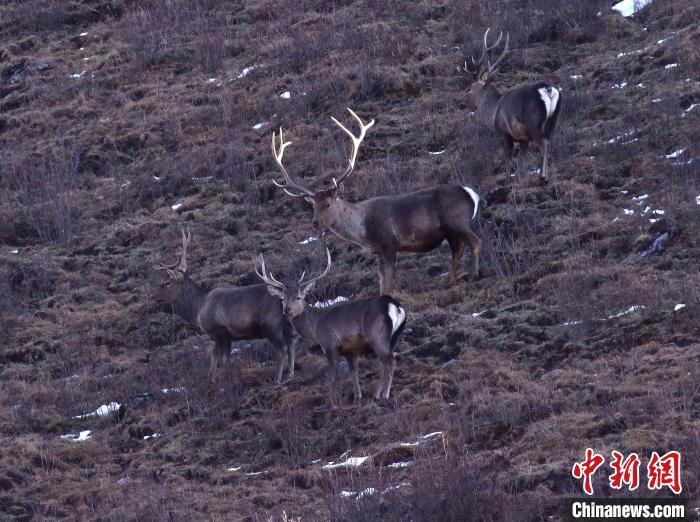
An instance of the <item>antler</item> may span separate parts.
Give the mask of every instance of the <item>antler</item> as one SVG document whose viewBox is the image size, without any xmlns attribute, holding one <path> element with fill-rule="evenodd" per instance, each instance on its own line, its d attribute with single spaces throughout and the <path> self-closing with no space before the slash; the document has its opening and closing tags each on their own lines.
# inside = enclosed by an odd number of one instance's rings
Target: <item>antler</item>
<svg viewBox="0 0 700 522">
<path fill-rule="evenodd" d="M 465 60 L 464 71 L 475 76 L 478 75 L 481 69 L 484 58 L 487 60 L 487 66 L 481 73 L 487 76 L 496 72 L 498 66 L 501 61 L 506 55 L 508 51 L 509 41 L 509 33 L 506 33 L 506 40 L 503 51 L 496 61 L 492 65 L 488 57 L 488 53 L 497 47 L 501 42 L 503 35 L 502 31 L 500 32 L 498 37 L 494 43 L 490 45 L 488 43 L 488 35 L 490 31 L 488 27 L 484 34 L 483 41 L 482 52 L 480 58 L 476 61 L 473 56 L 471 60 L 474 65 L 476 65 L 476 71 L 470 70 Z"/>
<path fill-rule="evenodd" d="M 182 240 L 182 247 L 179 259 L 176 263 L 170 265 L 158 264 L 152 266 L 156 270 L 166 270 L 171 277 L 176 277 L 176 272 L 186 273 L 187 269 L 186 254 L 187 256 L 187 248 L 191 241 L 191 232 L 189 229 L 181 228 Z"/>
<path fill-rule="evenodd" d="M 264 257 L 263 254 L 260 254 L 260 259 L 261 269 L 259 272 L 257 267 L 255 268 L 255 272 L 258 277 L 264 282 L 268 285 L 281 290 L 285 290 L 285 285 L 276 279 L 270 271 L 269 275 L 266 270 Z"/>
<path fill-rule="evenodd" d="M 291 180 L 289 175 L 283 165 L 282 161 L 284 150 L 292 142 L 284 142 L 282 129 L 280 126 L 279 139 L 280 143 L 279 150 L 276 146 L 276 137 L 274 131 L 272 135 L 272 153 L 274 158 L 284 177 L 284 181 L 281 183 L 273 179 L 273 184 L 283 189 L 285 193 L 292 197 L 298 198 L 303 197 L 312 197 L 316 194 L 306 187 Z M 295 191 L 297 192 L 291 192 L 290 190 Z"/>
<path fill-rule="evenodd" d="M 353 171 L 359 147 L 365 136 L 367 130 L 374 125 L 375 121 L 373 118 L 366 126 L 359 117 L 349 108 L 346 108 L 360 126 L 360 134 L 356 137 L 334 117 L 330 117 L 350 138 L 352 142 L 352 150 L 347 169 L 338 179 L 333 178 L 332 180 L 335 187 L 339 184 Z"/>
<path fill-rule="evenodd" d="M 326 276 L 330 270 L 332 264 L 330 251 L 326 246 L 327 259 L 327 263 L 326 267 L 322 273 L 308 281 L 302 283 L 304 275 L 303 273 L 301 277 L 298 284 L 305 289 L 316 283 L 319 280 Z"/>
</svg>

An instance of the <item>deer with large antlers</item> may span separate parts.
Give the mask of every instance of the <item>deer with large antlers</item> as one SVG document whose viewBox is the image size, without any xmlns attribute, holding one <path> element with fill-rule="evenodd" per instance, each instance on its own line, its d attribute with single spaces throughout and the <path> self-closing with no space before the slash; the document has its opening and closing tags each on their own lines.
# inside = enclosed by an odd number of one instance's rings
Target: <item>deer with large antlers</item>
<svg viewBox="0 0 700 522">
<path fill-rule="evenodd" d="M 379 263 L 380 293 L 388 296 L 393 291 L 395 267 L 398 252 L 426 252 L 434 250 L 447 240 L 452 252 L 452 259 L 448 284 L 453 284 L 457 277 L 458 270 L 466 245 L 470 246 L 472 257 L 472 275 L 478 277 L 481 240 L 473 230 L 471 224 L 477 213 L 480 198 L 473 189 L 455 184 L 438 186 L 405 194 L 376 197 L 353 203 L 340 198 L 337 193 L 340 184 L 353 172 L 359 148 L 367 130 L 374 124 L 374 119 L 366 125 L 352 110 L 347 109 L 360 126 L 360 134 L 356 136 L 333 117 L 334 122 L 351 138 L 352 146 L 348 167 L 338 178 L 331 178 L 331 184 L 315 191 L 291 179 L 282 162 L 284 149 L 292 143 L 284 141 L 281 128 L 277 147 L 275 132 L 272 136 L 272 150 L 273 156 L 283 176 L 282 182 L 273 180 L 274 184 L 283 189 L 286 194 L 295 198 L 303 198 L 313 206 L 313 226 L 322 232 L 329 230 L 339 237 L 377 255 Z"/>
<path fill-rule="evenodd" d="M 484 35 L 481 57 L 477 60 L 472 57 L 472 69 L 465 62 L 463 70 L 474 79 L 467 96 L 467 103 L 472 110 L 476 110 L 478 119 L 491 128 L 502 138 L 506 156 L 511 162 L 514 158 L 515 145 L 518 145 L 519 164 L 518 169 L 522 168 L 530 143 L 534 142 L 543 154 L 541 174 L 546 180 L 548 172 L 548 154 L 549 142 L 556 126 L 561 106 L 561 95 L 559 90 L 544 82 L 531 83 L 520 86 L 502 93 L 493 85 L 492 80 L 502 61 L 508 53 L 509 35 L 507 33 L 503 51 L 492 64 L 489 54 L 502 42 L 502 31 L 492 45 L 488 43 L 489 28 Z"/>
<path fill-rule="evenodd" d="M 153 266 L 154 270 L 165 271 L 169 278 L 154 294 L 154 301 L 168 303 L 173 307 L 173 311 L 208 334 L 214 340 L 215 345 L 212 351 L 210 373 L 214 372 L 216 368 L 228 368 L 232 341 L 266 339 L 274 346 L 277 357 L 275 379 L 277 383 L 281 383 L 286 357 L 288 368 L 288 377 L 292 377 L 294 372 L 296 349 L 293 328 L 282 312 L 281 302 L 269 293 L 265 284 L 258 284 L 234 288 L 218 287 L 210 290 L 195 283 L 187 274 L 187 249 L 191 239 L 190 231 L 182 229 L 182 247 L 179 259 L 176 263 L 169 265 L 158 264 Z"/>
<path fill-rule="evenodd" d="M 352 373 L 353 383 L 353 397 L 356 404 L 361 400 L 362 394 L 359 382 L 358 367 L 360 355 L 374 352 L 382 365 L 382 377 L 374 395 L 375 399 L 388 399 L 396 364 L 393 351 L 405 326 L 406 312 L 396 300 L 388 296 L 375 297 L 339 303 L 325 308 L 308 307 L 305 299 L 316 283 L 331 271 L 331 252 L 326 248 L 326 267 L 320 275 L 305 281 L 303 272 L 299 281 L 285 285 L 266 270 L 264 257 L 260 254 L 260 270 L 256 270 L 257 275 L 268 287 L 270 294 L 281 300 L 283 312 L 290 320 L 296 332 L 303 338 L 319 346 L 326 355 L 329 365 L 329 392 L 331 405 L 335 405 L 335 391 L 340 357 L 345 356 Z"/>
</svg>

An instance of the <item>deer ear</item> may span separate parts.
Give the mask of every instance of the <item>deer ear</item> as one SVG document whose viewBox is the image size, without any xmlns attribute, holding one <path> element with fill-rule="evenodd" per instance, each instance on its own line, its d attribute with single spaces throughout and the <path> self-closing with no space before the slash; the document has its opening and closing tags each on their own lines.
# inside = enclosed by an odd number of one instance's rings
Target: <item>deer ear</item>
<svg viewBox="0 0 700 522">
<path fill-rule="evenodd" d="M 283 299 L 283 294 L 279 289 L 269 286 L 267 286 L 267 290 L 270 295 L 274 297 L 276 297 L 280 299 Z"/>
<path fill-rule="evenodd" d="M 314 199 L 310 197 L 304 197 L 304 200 L 308 203 L 313 205 L 314 203 Z"/>
<path fill-rule="evenodd" d="M 305 299 L 308 293 L 314 288 L 316 282 L 312 282 L 306 286 L 302 289 L 300 293 L 300 298 Z"/>
</svg>

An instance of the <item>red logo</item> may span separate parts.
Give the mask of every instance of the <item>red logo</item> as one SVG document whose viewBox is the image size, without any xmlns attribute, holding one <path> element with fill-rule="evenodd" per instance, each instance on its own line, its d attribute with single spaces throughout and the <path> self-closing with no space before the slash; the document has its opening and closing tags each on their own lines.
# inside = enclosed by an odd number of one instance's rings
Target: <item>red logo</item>
<svg viewBox="0 0 700 522">
<path fill-rule="evenodd" d="M 647 486 L 649 490 L 660 489 L 667 486 L 674 494 L 680 494 L 682 490 L 681 481 L 681 454 L 677 451 L 670 451 L 662 456 L 653 451 L 647 467 Z M 609 477 L 609 484 L 612 489 L 621 490 L 625 484 L 630 492 L 638 489 L 640 482 L 640 473 L 641 461 L 637 453 L 631 453 L 625 458 L 623 454 L 613 449 L 610 464 L 612 471 Z M 593 495 L 592 477 L 606 460 L 603 456 L 594 452 L 590 447 L 585 450 L 585 459 L 581 462 L 575 462 L 572 468 L 572 474 L 575 479 L 583 479 L 583 491 L 588 495 Z"/>
<path fill-rule="evenodd" d="M 574 478 L 579 479 L 583 478 L 584 482 L 583 487 L 584 492 L 589 495 L 593 495 L 592 480 L 592 476 L 603 463 L 605 460 L 603 456 L 595 453 L 591 448 L 587 448 L 585 454 L 585 460 L 582 462 L 577 462 L 573 465 L 572 474 Z"/>
<path fill-rule="evenodd" d="M 681 456 L 679 452 L 675 451 L 670 451 L 660 457 L 657 452 L 653 452 L 649 463 L 647 467 L 648 483 L 648 489 L 661 489 L 665 486 L 669 487 L 673 493 L 680 494 L 682 490 L 680 479 L 680 466 Z"/>
</svg>

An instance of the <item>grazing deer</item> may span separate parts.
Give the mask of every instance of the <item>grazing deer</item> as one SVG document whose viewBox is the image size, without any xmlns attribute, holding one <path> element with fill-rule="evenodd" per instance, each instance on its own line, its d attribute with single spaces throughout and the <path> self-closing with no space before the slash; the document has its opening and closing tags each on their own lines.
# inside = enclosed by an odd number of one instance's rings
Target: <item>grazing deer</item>
<svg viewBox="0 0 700 522">
<path fill-rule="evenodd" d="M 155 292 L 154 299 L 158 302 L 165 302 L 171 304 L 175 313 L 210 335 L 215 342 L 211 357 L 210 373 L 222 366 L 228 369 L 232 341 L 260 339 L 267 339 L 274 347 L 277 355 L 276 382 L 281 383 L 286 355 L 288 362 L 288 377 L 292 377 L 294 373 L 296 350 L 293 328 L 282 312 L 282 307 L 278 299 L 271 296 L 265 284 L 258 284 L 235 288 L 218 287 L 211 290 L 204 288 L 193 281 L 187 274 L 186 254 L 191 238 L 190 232 L 182 229 L 182 248 L 179 260 L 171 265 L 153 265 L 154 270 L 165 270 L 170 278 Z"/>
<path fill-rule="evenodd" d="M 356 137 L 336 119 L 331 118 L 352 140 L 352 149 L 347 170 L 338 178 L 332 178 L 332 185 L 316 191 L 293 181 L 287 172 L 282 162 L 284 150 L 292 142 L 285 142 L 280 128 L 280 145 L 277 149 L 274 131 L 272 137 L 272 154 L 284 178 L 282 182 L 273 180 L 274 184 L 283 189 L 285 193 L 294 198 L 303 198 L 313 206 L 313 227 L 323 232 L 329 230 L 339 237 L 364 248 L 378 256 L 381 295 L 390 295 L 393 290 L 395 267 L 398 252 L 428 252 L 438 248 L 446 239 L 452 251 L 452 260 L 448 284 L 454 284 L 465 247 L 469 245 L 472 255 L 472 275 L 478 277 L 481 240 L 470 226 L 477 213 L 480 198 L 473 189 L 455 184 L 438 186 L 405 194 L 376 197 L 353 203 L 340 198 L 337 194 L 338 187 L 354 169 L 358 150 L 367 130 L 375 123 L 373 119 L 367 126 L 352 110 L 347 109 L 360 126 L 360 134 Z"/>
<path fill-rule="evenodd" d="M 300 336 L 321 347 L 329 363 L 329 386 L 330 402 L 333 407 L 340 355 L 345 357 L 352 372 L 354 402 L 358 403 L 362 396 L 358 374 L 359 356 L 373 351 L 383 366 L 382 377 L 374 395 L 375 399 L 388 399 L 396 364 L 393 351 L 405 325 L 406 313 L 396 300 L 388 296 L 375 297 L 339 303 L 325 308 L 308 307 L 305 298 L 317 281 L 324 277 L 331 268 L 331 252 L 326 248 L 327 266 L 319 276 L 304 282 L 304 275 L 294 284 L 285 285 L 266 271 L 264 257 L 260 255 L 260 271 L 256 270 L 258 277 L 265 282 L 270 293 L 281 300 L 283 312 L 290 320 L 296 331 Z"/>
<path fill-rule="evenodd" d="M 493 76 L 497 71 L 499 65 L 508 52 L 509 37 L 507 33 L 503 51 L 492 65 L 488 54 L 500 44 L 503 35 L 502 31 L 494 44 L 488 45 L 488 34 L 491 29 L 487 29 L 484 35 L 482 54 L 478 61 L 472 57 L 472 62 L 477 68 L 472 71 L 465 61 L 464 70 L 475 79 L 467 96 L 467 102 L 472 110 L 476 110 L 478 119 L 490 127 L 502 137 L 504 149 L 508 159 L 512 160 L 514 156 L 514 147 L 517 142 L 519 149 L 520 163 L 524 162 L 530 142 L 534 142 L 543 153 L 542 174 L 543 178 L 547 179 L 549 142 L 556 125 L 561 105 L 561 96 L 559 90 L 543 82 L 532 83 L 519 86 L 501 94 L 492 83 Z"/>
</svg>

